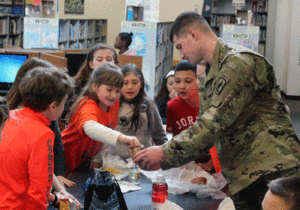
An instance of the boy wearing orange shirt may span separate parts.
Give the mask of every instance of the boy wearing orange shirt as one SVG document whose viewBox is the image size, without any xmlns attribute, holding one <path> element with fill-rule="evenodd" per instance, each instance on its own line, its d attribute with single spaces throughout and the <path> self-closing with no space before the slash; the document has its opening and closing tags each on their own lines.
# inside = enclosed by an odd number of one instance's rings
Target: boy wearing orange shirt
<svg viewBox="0 0 300 210">
<path fill-rule="evenodd" d="M 51 121 L 57 120 L 64 108 L 64 104 L 68 94 L 71 90 L 71 81 L 67 73 L 59 69 L 51 68 L 36 67 L 25 75 L 19 86 L 23 102 L 24 108 L 10 111 L 9 113 L 10 117 L 7 121 L 3 131 L 2 140 L 0 143 L 0 169 L 1 173 L 0 180 L 0 209 L 47 209 L 47 198 L 50 193 L 53 180 L 53 154 L 54 134 L 49 127 Z"/>
</svg>

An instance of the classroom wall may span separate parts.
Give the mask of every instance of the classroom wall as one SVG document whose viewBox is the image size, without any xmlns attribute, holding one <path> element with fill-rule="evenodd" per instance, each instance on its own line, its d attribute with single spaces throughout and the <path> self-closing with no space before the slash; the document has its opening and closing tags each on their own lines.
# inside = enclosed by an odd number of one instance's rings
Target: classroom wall
<svg viewBox="0 0 300 210">
<path fill-rule="evenodd" d="M 204 0 L 160 0 L 160 4 L 159 19 L 160 22 L 167 22 L 174 21 L 179 14 L 185 11 L 195 11 L 196 8 L 198 8 L 199 14 L 201 14 Z"/>
</svg>

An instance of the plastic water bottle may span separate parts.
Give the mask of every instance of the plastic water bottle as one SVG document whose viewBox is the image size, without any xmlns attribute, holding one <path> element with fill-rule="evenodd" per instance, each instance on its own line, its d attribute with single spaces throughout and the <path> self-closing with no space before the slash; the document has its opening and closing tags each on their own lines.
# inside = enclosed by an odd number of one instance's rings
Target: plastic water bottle
<svg viewBox="0 0 300 210">
<path fill-rule="evenodd" d="M 138 185 L 140 182 L 139 180 L 140 172 L 136 165 L 132 167 L 131 168 L 129 172 L 129 179 L 132 184 Z"/>
<path fill-rule="evenodd" d="M 152 188 L 153 189 L 152 194 L 152 209 L 154 210 L 159 209 L 160 206 L 164 204 L 168 197 L 168 186 L 165 180 L 165 179 L 164 175 L 160 175 L 162 174 L 158 175 L 155 182 L 153 183 Z"/>
</svg>

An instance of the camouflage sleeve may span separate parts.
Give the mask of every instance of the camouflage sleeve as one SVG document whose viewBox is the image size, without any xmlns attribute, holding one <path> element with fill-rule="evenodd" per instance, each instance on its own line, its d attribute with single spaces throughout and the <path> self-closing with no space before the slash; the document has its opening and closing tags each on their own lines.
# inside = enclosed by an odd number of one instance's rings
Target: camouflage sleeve
<svg viewBox="0 0 300 210">
<path fill-rule="evenodd" d="M 166 156 L 166 160 L 162 162 L 162 168 L 167 169 L 181 166 L 193 160 L 208 149 L 209 149 L 222 137 L 222 133 L 231 125 L 235 122 L 245 107 L 248 106 L 253 97 L 258 86 L 257 78 L 255 80 L 254 69 L 254 62 L 250 55 L 244 54 L 238 54 L 230 57 L 224 62 L 214 81 L 208 81 L 208 86 L 215 82 L 216 82 L 215 88 L 212 89 L 212 99 L 209 106 L 193 125 L 167 143 L 163 145 L 163 151 Z"/>
</svg>

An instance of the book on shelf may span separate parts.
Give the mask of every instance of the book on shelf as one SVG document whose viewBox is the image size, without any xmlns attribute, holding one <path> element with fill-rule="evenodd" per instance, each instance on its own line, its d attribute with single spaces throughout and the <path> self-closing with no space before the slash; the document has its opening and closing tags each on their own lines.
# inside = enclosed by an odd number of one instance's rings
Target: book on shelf
<svg viewBox="0 0 300 210">
<path fill-rule="evenodd" d="M 71 24 L 70 25 L 70 31 L 69 36 L 70 34 L 70 40 L 74 40 L 75 38 L 75 25 Z"/>
<path fill-rule="evenodd" d="M 264 11 L 267 12 L 268 10 L 268 1 L 264 1 L 263 3 L 264 7 Z"/>
<path fill-rule="evenodd" d="M 22 5 L 19 5 L 12 7 L 12 14 L 15 15 L 22 15 L 23 13 L 23 6 Z"/>
<path fill-rule="evenodd" d="M 265 44 L 263 43 L 259 43 L 258 50 L 258 51 L 261 55 L 265 55 Z"/>
<path fill-rule="evenodd" d="M 6 23 L 7 19 L 1 19 L 0 22 L 0 34 L 7 34 L 6 25 Z"/>
<path fill-rule="evenodd" d="M 2 6 L 0 4 L 0 15 L 11 15 L 12 13 L 12 7 Z"/>
<path fill-rule="evenodd" d="M 257 12 L 257 4 L 258 2 L 257 1 L 253 1 L 252 4 L 252 10 L 253 12 Z"/>
<path fill-rule="evenodd" d="M 10 20 L 9 31 L 10 34 L 17 34 L 17 21 L 13 19 L 14 20 Z"/>
</svg>

